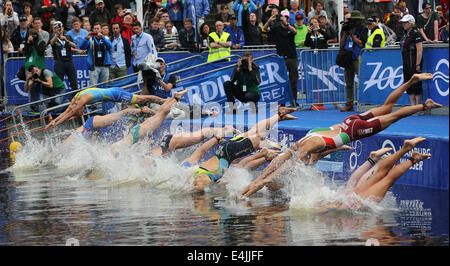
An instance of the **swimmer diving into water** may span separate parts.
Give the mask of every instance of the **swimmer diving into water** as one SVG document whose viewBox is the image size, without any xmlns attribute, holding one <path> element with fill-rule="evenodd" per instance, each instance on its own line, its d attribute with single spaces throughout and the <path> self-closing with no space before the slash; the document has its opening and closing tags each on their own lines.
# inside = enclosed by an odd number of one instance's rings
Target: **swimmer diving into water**
<svg viewBox="0 0 450 266">
<path fill-rule="evenodd" d="M 167 100 L 156 96 L 150 95 L 139 95 L 127 92 L 123 89 L 119 87 L 113 87 L 104 89 L 98 88 L 90 88 L 83 90 L 79 92 L 74 96 L 66 110 L 48 124 L 45 129 L 50 129 L 68 120 L 73 117 L 77 117 L 82 116 L 84 111 L 85 105 L 103 101 L 122 102 L 133 104 L 143 104 L 147 102 L 163 103 Z"/>
<path fill-rule="evenodd" d="M 205 187 L 214 182 L 217 182 L 224 174 L 226 170 L 232 163 L 236 162 L 241 158 L 250 154 L 259 149 L 266 136 L 267 132 L 279 121 L 298 119 L 288 113 L 290 113 L 297 110 L 297 108 L 280 107 L 278 113 L 270 118 L 260 121 L 248 131 L 220 144 L 216 151 L 215 155 L 205 162 L 196 170 L 194 172 L 192 176 L 194 179 L 194 192 L 203 191 Z"/>
<path fill-rule="evenodd" d="M 432 79 L 434 75 L 427 73 L 422 74 L 416 74 L 408 81 L 392 92 L 388 97 L 383 105 L 361 114 L 351 115 L 340 124 L 334 125 L 329 128 L 319 128 L 311 130 L 307 135 L 292 145 L 286 153 L 272 161 L 272 163 L 262 172 L 260 176 L 244 189 L 242 193 L 242 198 L 246 198 L 261 189 L 263 185 L 269 183 L 285 166 L 287 160 L 297 153 L 296 157 L 306 164 L 310 163 L 316 155 L 315 154 L 328 150 L 335 151 L 344 145 L 355 140 L 371 136 L 380 132 L 399 120 L 417 112 L 433 108 L 439 108 L 443 106 L 429 99 L 423 104 L 404 107 L 395 112 L 391 112 L 397 101 L 410 86 L 420 81 Z"/>
</svg>

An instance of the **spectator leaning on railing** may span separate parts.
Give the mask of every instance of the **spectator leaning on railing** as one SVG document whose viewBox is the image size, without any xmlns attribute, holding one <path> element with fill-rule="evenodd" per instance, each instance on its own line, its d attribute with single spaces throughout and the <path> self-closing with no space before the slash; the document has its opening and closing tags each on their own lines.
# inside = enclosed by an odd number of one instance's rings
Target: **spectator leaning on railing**
<svg viewBox="0 0 450 266">
<path fill-rule="evenodd" d="M 222 21 L 216 21 L 215 25 L 216 31 L 209 34 L 208 43 L 209 48 L 209 52 L 207 61 L 209 62 L 230 56 L 231 52 L 230 53 L 232 43 L 231 41 L 230 34 L 224 31 L 224 25 Z M 226 59 L 226 60 L 230 61 L 230 58 Z"/>
<path fill-rule="evenodd" d="M 71 37 L 72 39 L 76 44 L 76 48 L 72 50 L 74 54 L 84 54 L 88 51 L 85 50 L 80 50 L 81 45 L 84 41 L 84 40 L 89 33 L 87 30 L 81 28 L 81 22 L 78 18 L 74 18 L 72 21 L 72 30 L 68 31 L 67 35 Z"/>
<path fill-rule="evenodd" d="M 423 11 L 423 13 L 417 16 L 417 26 L 425 42 L 430 43 L 436 43 L 439 41 L 438 22 L 438 17 L 437 13 L 432 11 L 431 9 L 431 5 L 429 3 L 425 3 L 422 5 Z"/>
<path fill-rule="evenodd" d="M 166 21 L 165 24 L 164 36 L 165 42 L 164 48 L 167 50 L 178 50 L 179 46 L 180 48 L 180 43 L 178 35 L 178 33 L 174 32 L 174 29 L 176 29 L 174 25 L 171 21 Z M 208 26 L 205 22 L 202 26 Z"/>
</svg>

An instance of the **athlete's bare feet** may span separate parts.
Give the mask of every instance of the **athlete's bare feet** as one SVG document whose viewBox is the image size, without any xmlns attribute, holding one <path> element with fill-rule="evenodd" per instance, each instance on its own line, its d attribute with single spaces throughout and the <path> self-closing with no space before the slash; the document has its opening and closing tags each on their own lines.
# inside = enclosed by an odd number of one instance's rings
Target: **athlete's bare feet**
<svg viewBox="0 0 450 266">
<path fill-rule="evenodd" d="M 294 120 L 299 119 L 299 118 L 289 114 L 285 114 L 281 116 L 280 117 L 279 121 Z"/>
<path fill-rule="evenodd" d="M 288 114 L 298 110 L 298 108 L 286 107 L 279 107 L 278 114 L 279 112 L 280 117 L 281 117 Z"/>
<path fill-rule="evenodd" d="M 376 151 L 373 151 L 371 152 L 369 157 L 376 162 L 380 160 L 381 159 L 383 155 L 392 150 L 392 148 L 382 148 Z"/>
<path fill-rule="evenodd" d="M 418 137 L 413 139 L 407 140 L 404 141 L 404 146 L 402 147 L 409 149 L 409 150 L 413 149 L 417 145 L 422 142 L 426 140 L 427 139 L 422 137 Z"/>
<path fill-rule="evenodd" d="M 188 91 L 186 88 L 185 90 L 177 92 L 175 92 L 174 91 L 173 96 L 177 101 L 181 101 L 180 100 Z"/>
<path fill-rule="evenodd" d="M 425 102 L 425 106 L 429 108 L 429 109 L 434 108 L 439 108 L 443 106 L 442 104 L 439 104 L 435 102 L 431 99 L 427 99 Z"/>
<path fill-rule="evenodd" d="M 431 157 L 431 154 L 423 154 L 416 152 L 412 152 L 412 153 L 411 157 L 416 160 L 419 161 L 421 161 L 430 157 Z"/>
<path fill-rule="evenodd" d="M 415 83 L 425 80 L 428 80 L 433 78 L 433 74 L 429 73 L 417 73 L 413 75 L 411 79 L 412 82 Z"/>
</svg>

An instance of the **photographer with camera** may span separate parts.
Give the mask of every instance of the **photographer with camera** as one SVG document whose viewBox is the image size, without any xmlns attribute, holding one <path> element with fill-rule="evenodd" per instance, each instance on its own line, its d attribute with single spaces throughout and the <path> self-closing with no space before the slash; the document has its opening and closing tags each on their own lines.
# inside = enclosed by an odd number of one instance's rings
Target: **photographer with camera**
<svg viewBox="0 0 450 266">
<path fill-rule="evenodd" d="M 28 72 L 24 87 L 25 91 L 29 93 L 29 102 L 39 101 L 41 93 L 49 97 L 54 96 L 61 93 L 65 89 L 65 85 L 63 81 L 54 73 L 47 69 L 40 69 L 34 65 L 31 65 L 27 68 Z M 47 105 L 48 108 L 61 104 L 62 98 L 57 98 L 51 100 Z M 38 104 L 34 104 L 30 106 L 31 114 L 39 114 L 39 108 Z"/>
<path fill-rule="evenodd" d="M 296 47 L 295 41 L 295 37 L 297 33 L 297 29 L 291 25 L 289 23 L 290 16 L 289 11 L 285 10 L 281 12 L 281 16 L 271 16 L 264 26 L 264 30 L 270 32 L 273 36 L 275 41 L 277 53 L 280 56 L 284 58 L 286 66 L 289 72 L 289 76 L 292 92 L 294 99 L 291 103 L 291 106 L 295 107 L 299 106 L 297 102 L 297 84 L 299 76 L 298 71 L 298 63 Z M 272 26 L 269 25 L 275 22 Z"/>
<path fill-rule="evenodd" d="M 344 67 L 344 73 L 346 84 L 347 101 L 345 106 L 340 111 L 354 111 L 353 102 L 354 104 L 354 81 L 355 73 L 359 75 L 360 65 L 359 58 L 367 40 L 368 34 L 368 28 L 363 25 L 365 17 L 361 15 L 360 11 L 355 10 L 351 12 L 351 15 L 347 22 L 344 22 L 342 28 L 340 44 L 340 48 L 346 51 L 351 52 L 351 63 L 348 67 Z"/>
<path fill-rule="evenodd" d="M 230 80 L 224 83 L 224 87 L 230 112 L 235 113 L 235 98 L 244 103 L 250 102 L 254 103 L 254 110 L 252 105 L 253 112 L 257 112 L 257 108 L 256 104 L 260 98 L 259 84 L 261 83 L 260 69 L 258 65 L 253 62 L 253 54 L 250 52 L 244 52 L 242 58 L 238 60 L 237 65 L 234 69 Z"/>
<path fill-rule="evenodd" d="M 78 87 L 77 84 L 77 77 L 76 70 L 74 64 L 72 60 L 72 49 L 76 49 L 76 44 L 69 35 L 65 35 L 63 23 L 58 21 L 53 24 L 53 36 L 49 42 L 52 48 L 54 59 L 54 70 L 60 79 L 64 81 L 64 76 L 67 75 L 70 85 L 72 91 L 76 91 Z"/>
<path fill-rule="evenodd" d="M 34 65 L 40 69 L 44 69 L 46 65 L 44 55 L 47 44 L 43 40 L 39 40 L 39 36 L 37 31 L 33 29 L 29 29 L 28 32 L 27 40 L 24 45 L 23 52 L 25 57 L 25 61 L 24 66 L 26 71 L 30 65 Z"/>
<path fill-rule="evenodd" d="M 100 82 L 105 82 L 109 80 L 109 67 L 111 63 L 111 51 L 112 45 L 109 39 L 105 38 L 101 32 L 101 24 L 97 21 L 93 26 L 93 32 L 90 32 L 86 37 L 80 47 L 81 50 L 88 50 L 87 62 L 90 72 L 89 71 L 90 79 L 90 87 Z"/>
</svg>

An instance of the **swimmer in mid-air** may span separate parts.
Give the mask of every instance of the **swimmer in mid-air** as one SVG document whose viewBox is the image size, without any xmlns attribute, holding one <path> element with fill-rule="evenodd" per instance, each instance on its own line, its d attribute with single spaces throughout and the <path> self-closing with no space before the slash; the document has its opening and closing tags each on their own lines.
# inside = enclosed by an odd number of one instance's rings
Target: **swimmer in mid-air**
<svg viewBox="0 0 450 266">
<path fill-rule="evenodd" d="M 424 110 L 443 107 L 441 105 L 428 98 L 424 104 L 404 107 L 395 112 L 391 112 L 397 101 L 410 86 L 420 81 L 432 79 L 434 75 L 427 73 L 421 74 L 414 74 L 412 78 L 391 93 L 382 106 L 370 110 L 361 114 L 352 115 L 347 118 L 341 123 L 328 128 L 318 128 L 310 130 L 307 135 L 290 147 L 290 150 L 272 161 L 272 163 L 262 172 L 260 176 L 251 183 L 242 193 L 243 198 L 248 197 L 263 187 L 262 183 L 267 184 L 282 170 L 285 165 L 286 161 L 294 155 L 304 163 L 309 164 L 313 161 L 317 161 L 317 155 L 327 150 L 334 151 L 340 150 L 344 145 L 353 141 L 371 136 L 382 131 L 398 120 Z"/>
<path fill-rule="evenodd" d="M 73 117 L 82 116 L 86 104 L 90 104 L 98 102 L 106 101 L 119 102 L 124 102 L 130 104 L 143 104 L 147 102 L 163 103 L 167 100 L 156 96 L 150 95 L 139 95 L 127 92 L 123 89 L 119 87 L 101 89 L 103 88 L 90 88 L 83 90 L 79 92 L 74 96 L 66 110 L 48 124 L 44 129 L 50 129 L 68 120 Z M 174 93 L 174 97 L 180 97 L 176 95 L 179 93 Z"/>
<path fill-rule="evenodd" d="M 118 112 L 105 115 L 98 115 L 92 116 L 86 120 L 86 122 L 80 127 L 74 131 L 82 135 L 85 139 L 89 139 L 100 129 L 108 127 L 112 125 L 124 117 L 129 115 L 150 114 L 154 114 L 155 112 L 146 106 L 142 107 L 143 108 L 129 107 Z M 73 134 L 66 139 L 66 142 L 70 141 L 73 137 Z"/>
<path fill-rule="evenodd" d="M 167 99 L 156 112 L 155 115 L 145 119 L 144 122 L 137 125 L 130 129 L 130 133 L 121 140 L 114 143 L 112 146 L 113 151 L 120 146 L 130 146 L 134 144 L 143 138 L 150 135 L 161 126 L 167 115 L 170 111 L 173 105 L 180 101 L 181 98 L 187 93 L 187 89 L 182 91 L 174 93 L 172 98 L 167 98 Z"/>
<path fill-rule="evenodd" d="M 405 161 L 397 165 L 395 165 L 404 155 L 412 151 L 415 147 L 427 138 L 419 137 L 410 140 L 405 140 L 401 149 L 393 154 L 384 155 L 393 149 L 391 148 L 384 148 L 371 152 L 369 157 L 351 176 L 347 182 L 346 187 L 346 196 L 344 201 L 335 201 L 317 206 L 315 211 L 320 212 L 325 212 L 334 209 L 359 209 L 362 205 L 361 199 L 366 199 L 378 203 L 382 201 L 386 193 L 403 174 L 413 165 L 430 157 L 430 154 L 423 154 L 416 152 L 412 152 L 410 157 Z M 274 180 L 268 182 L 264 180 L 259 184 L 255 184 L 255 186 L 262 186 L 266 185 L 270 191 L 279 190 L 283 185 Z"/>
<path fill-rule="evenodd" d="M 239 159 L 248 155 L 259 149 L 265 144 L 271 142 L 265 139 L 267 132 L 279 121 L 298 119 L 298 118 L 288 114 L 297 110 L 297 108 L 280 107 L 278 113 L 270 118 L 260 121 L 248 131 L 218 145 L 215 155 L 202 164 L 200 166 L 192 175 L 194 179 L 194 192 L 203 191 L 205 187 L 212 183 L 217 181 L 222 178 L 227 168 L 233 163 L 237 162 Z"/>
<path fill-rule="evenodd" d="M 360 166 L 350 178 L 347 183 L 347 193 L 355 193 L 349 197 L 343 202 L 332 202 L 318 208 L 319 212 L 328 211 L 331 209 L 357 209 L 362 206 L 361 199 L 366 199 L 378 203 L 384 199 L 386 193 L 407 170 L 415 164 L 432 156 L 429 154 L 423 154 L 413 151 L 408 159 L 400 164 L 396 165 L 403 156 L 427 138 L 418 137 L 410 140 L 405 140 L 404 144 L 400 150 L 383 158 L 381 156 L 391 150 L 391 148 L 385 148 L 372 152 L 367 162 Z M 359 197 L 354 197 L 356 195 Z"/>
</svg>

